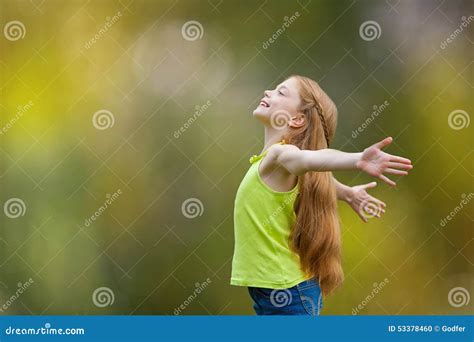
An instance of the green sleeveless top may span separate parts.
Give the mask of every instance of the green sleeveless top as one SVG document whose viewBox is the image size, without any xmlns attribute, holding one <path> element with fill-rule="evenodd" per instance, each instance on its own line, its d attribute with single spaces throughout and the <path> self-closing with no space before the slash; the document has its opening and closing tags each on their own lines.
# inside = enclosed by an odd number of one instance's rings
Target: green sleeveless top
<svg viewBox="0 0 474 342">
<path fill-rule="evenodd" d="M 298 255 L 289 249 L 289 240 L 290 230 L 296 218 L 293 206 L 298 193 L 298 185 L 288 192 L 280 192 L 272 189 L 261 179 L 258 169 L 261 162 L 268 150 L 259 155 L 255 155 L 250 158 L 251 165 L 240 185 L 236 194 L 234 210 L 234 226 L 235 244 L 232 265 L 231 285 L 257 287 L 277 289 L 289 288 L 309 278 L 301 269 Z"/>
</svg>

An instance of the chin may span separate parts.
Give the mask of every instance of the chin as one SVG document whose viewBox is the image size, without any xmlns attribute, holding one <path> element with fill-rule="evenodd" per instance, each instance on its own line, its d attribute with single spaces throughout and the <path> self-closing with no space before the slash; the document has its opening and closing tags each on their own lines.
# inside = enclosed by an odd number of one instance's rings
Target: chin
<svg viewBox="0 0 474 342">
<path fill-rule="evenodd" d="M 268 110 L 265 110 L 268 108 L 263 108 L 260 106 L 259 106 L 253 111 L 253 115 L 256 116 L 261 117 L 265 117 L 269 116 Z"/>
</svg>

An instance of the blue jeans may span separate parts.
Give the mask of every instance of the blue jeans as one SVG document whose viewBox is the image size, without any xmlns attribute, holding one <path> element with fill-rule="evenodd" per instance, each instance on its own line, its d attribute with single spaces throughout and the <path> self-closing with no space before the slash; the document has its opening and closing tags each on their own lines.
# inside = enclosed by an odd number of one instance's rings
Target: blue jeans
<svg viewBox="0 0 474 342">
<path fill-rule="evenodd" d="M 319 285 L 318 281 L 313 279 L 309 279 L 287 289 L 273 289 L 252 287 L 248 287 L 249 293 L 254 303 L 253 307 L 257 315 L 305 315 L 318 316 L 323 306 L 322 292 Z"/>
</svg>

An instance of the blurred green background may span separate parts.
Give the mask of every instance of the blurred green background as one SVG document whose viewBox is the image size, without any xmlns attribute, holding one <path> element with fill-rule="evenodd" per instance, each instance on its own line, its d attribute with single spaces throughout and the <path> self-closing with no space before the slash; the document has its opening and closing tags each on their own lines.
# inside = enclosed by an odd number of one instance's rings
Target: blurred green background
<svg viewBox="0 0 474 342">
<path fill-rule="evenodd" d="M 3 34 L 0 40 L 1 93 L 0 212 L 0 314 L 253 314 L 247 289 L 229 286 L 233 240 L 233 200 L 239 184 L 249 166 L 248 158 L 263 148 L 263 128 L 251 115 L 263 92 L 295 72 L 316 79 L 340 108 L 334 148 L 356 152 L 389 135 L 396 139 L 387 151 L 410 158 L 416 167 L 394 190 L 381 183 L 370 193 L 388 203 L 386 215 L 364 224 L 345 203 L 340 203 L 345 284 L 335 295 L 325 299 L 322 314 L 466 314 L 472 311 L 473 278 L 473 160 L 472 87 L 473 2 L 467 1 L 168 1 L 121 0 L 117 1 L 0 1 L 0 16 Z M 335 173 L 339 180 L 353 186 L 371 181 L 370 177 L 352 172 Z M 383 111 L 373 114 L 385 102 Z"/>
</svg>

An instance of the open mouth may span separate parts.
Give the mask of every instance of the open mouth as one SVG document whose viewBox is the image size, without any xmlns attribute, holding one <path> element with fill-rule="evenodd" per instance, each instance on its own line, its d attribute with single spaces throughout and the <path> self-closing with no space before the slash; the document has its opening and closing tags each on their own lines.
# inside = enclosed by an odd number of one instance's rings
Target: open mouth
<svg viewBox="0 0 474 342">
<path fill-rule="evenodd" d="M 262 106 L 267 108 L 271 106 L 264 100 L 261 100 L 259 106 Z"/>
</svg>

